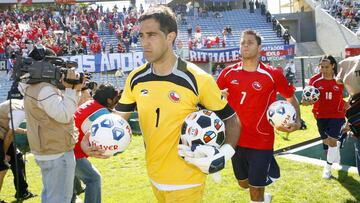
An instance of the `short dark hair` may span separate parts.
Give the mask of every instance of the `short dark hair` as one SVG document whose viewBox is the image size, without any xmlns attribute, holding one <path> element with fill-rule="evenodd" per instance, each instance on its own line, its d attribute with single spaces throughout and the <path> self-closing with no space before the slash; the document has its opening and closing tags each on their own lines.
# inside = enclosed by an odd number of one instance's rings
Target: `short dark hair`
<svg viewBox="0 0 360 203">
<path fill-rule="evenodd" d="M 162 5 L 158 5 L 149 8 L 140 16 L 138 20 L 139 22 L 140 23 L 145 20 L 149 19 L 153 19 L 159 22 L 160 26 L 160 30 L 167 35 L 171 32 L 175 32 L 177 36 L 178 30 L 177 26 L 176 17 L 173 11 L 169 7 Z"/>
<path fill-rule="evenodd" d="M 100 85 L 95 92 L 93 99 L 102 105 L 106 107 L 108 107 L 107 99 L 112 99 L 116 98 L 119 94 L 119 91 L 110 83 L 104 83 Z"/>
<path fill-rule="evenodd" d="M 256 40 L 259 46 L 260 44 L 261 46 L 262 41 L 262 37 L 261 36 L 257 31 L 249 29 L 247 29 L 243 31 L 241 35 L 241 37 L 242 39 L 245 34 L 246 34 L 255 36 Z"/>
<path fill-rule="evenodd" d="M 320 62 L 325 59 L 326 61 L 326 59 L 329 60 L 331 65 L 334 65 L 334 73 L 336 76 L 338 72 L 337 71 L 337 62 L 335 58 L 331 55 L 325 55 L 320 59 L 319 63 Z"/>
</svg>

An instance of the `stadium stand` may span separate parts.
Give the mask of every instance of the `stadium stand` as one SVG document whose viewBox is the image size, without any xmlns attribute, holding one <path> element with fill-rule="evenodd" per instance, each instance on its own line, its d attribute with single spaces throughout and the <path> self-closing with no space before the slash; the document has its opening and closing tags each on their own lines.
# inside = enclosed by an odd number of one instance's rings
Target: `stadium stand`
<svg viewBox="0 0 360 203">
<path fill-rule="evenodd" d="M 184 42 L 188 42 L 189 38 L 187 30 L 190 25 L 194 31 L 198 23 L 201 28 L 201 33 L 202 37 L 210 36 L 214 38 L 217 34 L 223 41 L 222 33 L 225 26 L 231 27 L 233 34 L 227 35 L 226 42 L 226 47 L 239 47 L 239 41 L 240 35 L 242 31 L 249 28 L 257 30 L 263 37 L 263 44 L 283 44 L 283 39 L 276 36 L 276 32 L 272 30 L 272 24 L 266 22 L 266 17 L 261 15 L 260 10 L 255 10 L 255 13 L 249 13 L 249 11 L 245 9 L 233 9 L 235 10 L 221 12 L 222 17 L 216 18 L 211 16 L 204 18 L 205 17 L 200 17 L 195 20 L 191 20 L 192 17 L 188 17 L 187 24 L 180 24 L 179 29 L 179 38 L 185 45 L 186 48 L 188 48 L 188 44 Z"/>
</svg>

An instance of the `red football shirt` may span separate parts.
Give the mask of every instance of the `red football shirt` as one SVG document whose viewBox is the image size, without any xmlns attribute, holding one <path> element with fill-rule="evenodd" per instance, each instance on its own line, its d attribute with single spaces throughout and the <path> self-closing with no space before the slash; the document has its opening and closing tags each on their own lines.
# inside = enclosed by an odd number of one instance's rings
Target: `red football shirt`
<svg viewBox="0 0 360 203">
<path fill-rule="evenodd" d="M 222 89 L 228 88 L 229 95 L 227 99 L 230 105 L 236 112 L 239 117 L 242 126 L 241 131 L 240 138 L 238 142 L 238 146 L 249 148 L 267 150 L 273 149 L 274 139 L 274 130 L 267 120 L 267 110 L 270 104 L 276 101 L 276 93 L 278 92 L 285 98 L 289 98 L 294 95 L 295 87 L 288 83 L 281 70 L 270 67 L 260 62 L 256 72 L 250 72 L 243 70 L 241 62 L 226 68 L 221 72 L 217 81 L 219 87 Z"/>
<path fill-rule="evenodd" d="M 79 132 L 79 137 L 74 149 L 75 158 L 78 159 L 83 158 L 88 156 L 82 151 L 81 147 L 81 142 L 84 136 L 84 132 L 88 132 L 91 128 L 92 122 L 97 118 L 102 115 L 110 113 L 109 110 L 94 100 L 89 100 L 78 107 L 77 111 L 74 113 L 74 117 L 75 125 L 78 128 Z"/>
<path fill-rule="evenodd" d="M 316 119 L 323 118 L 345 118 L 345 113 L 344 106 L 345 102 L 343 98 L 344 85 L 336 83 L 335 78 L 331 80 L 327 80 L 323 77 L 322 73 L 318 73 L 310 78 L 309 84 L 319 89 L 320 93 L 320 97 L 318 101 L 314 103 L 312 111 Z"/>
</svg>

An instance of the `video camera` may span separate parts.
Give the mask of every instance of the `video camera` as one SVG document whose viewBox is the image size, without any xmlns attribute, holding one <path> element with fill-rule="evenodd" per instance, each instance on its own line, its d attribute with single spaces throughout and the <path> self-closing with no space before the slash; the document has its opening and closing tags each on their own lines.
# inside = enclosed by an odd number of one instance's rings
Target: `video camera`
<svg viewBox="0 0 360 203">
<path fill-rule="evenodd" d="M 15 64 L 13 68 L 13 81 L 20 81 L 24 82 L 28 84 L 33 84 L 41 82 L 47 82 L 55 85 L 62 89 L 62 85 L 60 80 L 64 75 L 64 81 L 70 84 L 74 84 L 74 85 L 83 83 L 84 79 L 89 80 L 91 77 L 90 73 L 79 73 L 79 77 L 76 79 L 70 79 L 66 78 L 68 69 L 69 70 L 77 67 L 77 62 L 73 61 L 65 61 L 64 59 L 54 56 L 51 51 L 46 50 L 46 48 L 42 46 L 40 47 L 36 46 L 30 53 L 28 57 L 22 57 L 18 56 Z"/>
</svg>

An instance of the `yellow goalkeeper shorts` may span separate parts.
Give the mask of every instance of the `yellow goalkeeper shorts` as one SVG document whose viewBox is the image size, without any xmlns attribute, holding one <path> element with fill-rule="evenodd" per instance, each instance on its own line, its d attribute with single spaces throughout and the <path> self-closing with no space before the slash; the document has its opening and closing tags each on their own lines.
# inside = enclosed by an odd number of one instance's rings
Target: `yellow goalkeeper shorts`
<svg viewBox="0 0 360 203">
<path fill-rule="evenodd" d="M 166 191 L 158 190 L 153 184 L 152 187 L 153 191 L 159 203 L 201 203 L 203 198 L 205 184 L 203 184 L 203 185 L 186 189 L 170 191 Z"/>
</svg>

